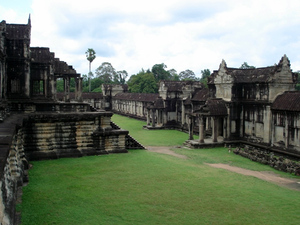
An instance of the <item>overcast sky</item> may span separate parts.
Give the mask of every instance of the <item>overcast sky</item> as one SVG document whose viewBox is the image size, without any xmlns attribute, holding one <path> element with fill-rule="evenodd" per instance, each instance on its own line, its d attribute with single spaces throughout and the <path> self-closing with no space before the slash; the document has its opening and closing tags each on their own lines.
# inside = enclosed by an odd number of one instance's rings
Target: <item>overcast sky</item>
<svg viewBox="0 0 300 225">
<path fill-rule="evenodd" d="M 271 66 L 278 62 L 285 53 L 289 57 L 293 71 L 300 71 L 300 0 L 194 0 L 104 0 L 87 0 L 83 1 L 69 0 L 0 0 L 0 20 L 4 20 L 8 23 L 15 23 L 26 24 L 30 13 L 32 22 L 31 41 L 31 47 L 49 47 L 55 56 L 73 66 L 79 73 L 84 74 L 88 73 L 88 63 L 85 53 L 88 48 L 94 48 L 97 57 L 92 64 L 93 71 L 104 62 L 110 62 L 117 71 L 126 70 L 130 75 L 138 73 L 142 69 L 151 69 L 154 64 L 164 63 L 168 69 L 175 69 L 179 73 L 187 69 L 193 70 L 198 77 L 202 69 L 217 70 L 223 58 L 226 62 L 228 67 L 239 67 L 244 62 L 257 67 Z"/>
</svg>

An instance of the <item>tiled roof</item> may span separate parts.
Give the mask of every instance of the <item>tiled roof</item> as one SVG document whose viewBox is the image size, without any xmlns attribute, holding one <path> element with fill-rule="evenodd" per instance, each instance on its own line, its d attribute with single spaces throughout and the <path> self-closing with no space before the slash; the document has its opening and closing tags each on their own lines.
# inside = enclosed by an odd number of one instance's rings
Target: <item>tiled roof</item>
<svg viewBox="0 0 300 225">
<path fill-rule="evenodd" d="M 209 99 L 208 101 L 207 99 L 206 105 L 203 107 L 207 107 L 209 112 L 209 115 L 214 116 L 222 116 L 227 115 L 227 109 L 224 100 L 220 99 Z"/>
<path fill-rule="evenodd" d="M 164 102 L 162 98 L 160 97 L 159 97 L 155 100 L 153 108 L 158 109 L 160 109 L 164 108 Z"/>
<path fill-rule="evenodd" d="M 277 110 L 295 111 L 300 112 L 300 91 L 293 91 L 289 92 L 285 92 L 277 97 L 273 103 L 272 105 L 272 109 Z"/>
<path fill-rule="evenodd" d="M 227 68 L 228 74 L 231 74 L 233 77 L 236 83 L 258 83 L 267 82 L 271 81 L 272 77 L 275 73 L 277 69 L 277 67 L 276 66 L 273 66 L 269 67 L 260 68 L 252 69 L 241 69 L 231 68 Z"/>
<path fill-rule="evenodd" d="M 137 101 L 148 102 L 153 102 L 160 96 L 157 94 L 139 93 L 119 93 L 115 95 L 117 96 L 112 97 L 114 98 L 112 99 L 127 100 Z"/>
<path fill-rule="evenodd" d="M 199 81 L 161 81 L 165 84 L 163 85 L 168 88 L 168 91 L 177 92 L 182 91 L 182 88 L 187 85 L 199 84 L 202 85 Z"/>
<path fill-rule="evenodd" d="M 192 101 L 206 101 L 209 95 L 209 90 L 206 88 L 202 89 L 197 89 L 195 92 L 194 96 L 192 97 Z"/>
</svg>

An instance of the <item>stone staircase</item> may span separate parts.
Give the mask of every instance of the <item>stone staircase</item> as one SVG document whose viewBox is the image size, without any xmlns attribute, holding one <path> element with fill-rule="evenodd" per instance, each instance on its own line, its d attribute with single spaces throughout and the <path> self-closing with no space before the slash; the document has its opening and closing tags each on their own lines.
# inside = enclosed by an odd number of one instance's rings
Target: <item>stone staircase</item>
<svg viewBox="0 0 300 225">
<path fill-rule="evenodd" d="M 126 140 L 126 144 L 125 144 L 126 149 L 147 149 L 144 146 L 131 136 L 129 134 L 125 136 Z M 118 125 L 111 121 L 111 125 L 113 129 L 121 129 Z"/>
</svg>

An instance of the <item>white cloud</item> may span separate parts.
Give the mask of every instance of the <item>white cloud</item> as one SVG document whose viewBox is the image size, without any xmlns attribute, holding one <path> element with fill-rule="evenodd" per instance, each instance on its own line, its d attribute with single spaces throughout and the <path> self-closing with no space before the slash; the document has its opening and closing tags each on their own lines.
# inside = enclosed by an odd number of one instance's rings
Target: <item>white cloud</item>
<svg viewBox="0 0 300 225">
<path fill-rule="evenodd" d="M 70 0 L 32 0 L 32 46 L 43 46 L 48 47 L 55 52 L 57 57 L 71 65 L 80 73 L 86 73 L 88 69 L 88 64 L 84 54 L 87 48 L 92 48 L 97 52 L 97 57 L 91 66 L 94 70 L 103 62 L 110 62 L 118 70 L 127 70 L 129 74 L 137 73 L 142 68 L 147 69 L 158 63 L 165 63 L 169 69 L 173 68 L 180 72 L 189 68 L 199 75 L 201 70 L 208 68 L 212 70 L 217 69 L 222 59 L 226 60 L 228 67 L 238 67 L 245 61 L 254 66 L 268 66 L 278 62 L 285 53 L 290 58 L 293 70 L 300 70 L 300 50 L 298 28 L 300 24 L 298 13 L 300 6 L 300 1 L 294 0 L 281 1 L 277 0 L 250 0 L 246 1 L 222 0 L 185 0 L 162 1 L 155 0 L 149 1 L 133 0 L 123 1 L 119 0 L 103 1 L 87 0 L 83 2 Z M 8 22 L 19 13 L 14 9 L 8 18 L 7 12 L 5 18 Z M 27 16 L 20 21 L 26 21 Z M 0 13 L 4 11 L 0 8 Z"/>
</svg>

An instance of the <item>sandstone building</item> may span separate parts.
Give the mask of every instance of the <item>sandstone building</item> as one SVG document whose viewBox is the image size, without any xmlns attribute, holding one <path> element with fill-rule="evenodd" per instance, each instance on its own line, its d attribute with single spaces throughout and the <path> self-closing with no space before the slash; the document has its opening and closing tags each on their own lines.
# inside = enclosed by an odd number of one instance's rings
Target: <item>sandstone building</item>
<svg viewBox="0 0 300 225">
<path fill-rule="evenodd" d="M 212 73 L 208 80 L 208 89 L 199 82 L 185 81 L 180 82 L 174 81 L 161 81 L 159 87 L 159 94 L 153 94 L 127 93 L 127 86 L 115 85 L 104 85 L 102 105 L 105 109 L 121 114 L 146 120 L 148 129 L 174 128 L 188 131 L 190 135 L 186 145 L 195 148 L 200 148 L 209 145 L 218 145 L 244 143 L 254 145 L 299 157 L 300 153 L 300 92 L 294 90 L 298 75 L 291 71 L 289 60 L 285 54 L 276 65 L 268 67 L 252 69 L 229 68 L 223 60 L 218 69 Z M 193 134 L 199 135 L 198 140 L 193 140 Z"/>
</svg>

